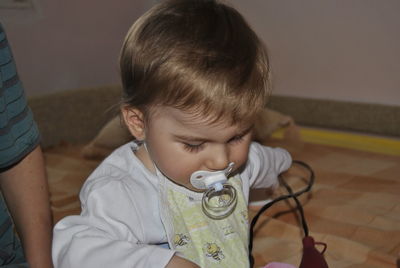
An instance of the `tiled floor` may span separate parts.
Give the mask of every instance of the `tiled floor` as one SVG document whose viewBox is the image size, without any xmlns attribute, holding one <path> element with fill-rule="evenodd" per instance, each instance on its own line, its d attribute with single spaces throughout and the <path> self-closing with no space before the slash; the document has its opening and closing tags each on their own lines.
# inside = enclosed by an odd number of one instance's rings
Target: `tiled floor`
<svg viewBox="0 0 400 268">
<path fill-rule="evenodd" d="M 275 139 L 266 143 L 271 146 L 278 146 L 286 148 L 292 153 L 293 158 L 307 163 L 314 169 L 316 177 L 315 185 L 310 193 L 301 197 L 310 231 L 315 238 L 328 244 L 325 257 L 330 267 L 396 267 L 396 260 L 399 256 L 400 250 L 400 156 L 369 152 L 333 146 L 309 143 L 305 143 L 299 140 L 289 140 Z M 260 221 L 255 238 L 255 246 L 254 253 L 259 266 L 271 261 L 281 261 L 299 265 L 302 251 L 301 242 L 302 234 L 295 212 L 286 212 L 295 206 L 293 202 L 283 202 L 269 209 Z M 297 171 L 294 170 L 291 175 L 287 176 L 289 182 L 297 189 L 303 187 Z M 258 209 L 253 207 L 253 214 Z"/>
</svg>

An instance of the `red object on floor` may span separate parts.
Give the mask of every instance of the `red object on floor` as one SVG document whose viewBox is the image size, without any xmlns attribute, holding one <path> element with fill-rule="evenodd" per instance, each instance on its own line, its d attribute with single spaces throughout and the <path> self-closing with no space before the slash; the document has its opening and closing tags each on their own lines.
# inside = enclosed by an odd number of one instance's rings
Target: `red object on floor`
<svg viewBox="0 0 400 268">
<path fill-rule="evenodd" d="M 302 239 L 303 245 L 303 254 L 301 262 L 299 268 L 328 268 L 328 265 L 323 255 L 326 249 L 327 245 L 324 243 L 319 242 L 315 242 L 313 238 L 311 236 L 307 236 Z M 318 251 L 315 246 L 316 244 L 325 246 L 324 247 L 322 251 L 323 252 Z"/>
</svg>

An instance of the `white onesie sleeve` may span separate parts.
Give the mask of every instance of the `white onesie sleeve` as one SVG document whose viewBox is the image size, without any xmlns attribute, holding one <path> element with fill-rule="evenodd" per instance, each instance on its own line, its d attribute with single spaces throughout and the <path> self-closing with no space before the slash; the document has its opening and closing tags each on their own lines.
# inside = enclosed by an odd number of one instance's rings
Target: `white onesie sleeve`
<svg viewBox="0 0 400 268">
<path fill-rule="evenodd" d="M 93 185 L 85 187 L 87 191 L 81 193 L 83 208 L 82 214 L 78 216 L 69 216 L 60 221 L 54 228 L 53 257 L 55 268 L 97 268 L 101 267 L 136 268 L 153 268 L 165 267 L 175 253 L 173 250 L 166 249 L 159 246 L 146 244 L 146 232 L 147 224 L 136 203 L 132 198 L 128 188 L 123 181 L 115 180 L 99 180 Z"/>
<path fill-rule="evenodd" d="M 279 148 L 273 148 L 265 146 L 255 142 L 250 145 L 249 158 L 243 173 L 246 178 L 248 178 L 249 188 L 267 188 L 275 186 L 278 184 L 278 175 L 286 170 L 290 167 L 292 163 L 292 159 L 289 153 L 285 149 Z"/>
</svg>

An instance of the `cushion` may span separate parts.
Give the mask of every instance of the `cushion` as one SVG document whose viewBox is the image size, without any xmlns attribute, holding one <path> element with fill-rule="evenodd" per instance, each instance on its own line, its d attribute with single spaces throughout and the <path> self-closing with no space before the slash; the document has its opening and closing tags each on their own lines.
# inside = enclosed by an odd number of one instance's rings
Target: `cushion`
<svg viewBox="0 0 400 268">
<path fill-rule="evenodd" d="M 134 139 L 134 137 L 130 134 L 121 117 L 120 116 L 116 116 L 106 124 L 94 138 L 94 139 L 85 146 L 82 151 L 82 155 L 87 159 L 100 159 L 105 157 L 118 147 Z M 274 131 L 283 127 L 293 124 L 293 120 L 291 117 L 270 109 L 266 108 L 261 111 L 256 120 L 254 132 L 254 140 L 262 142 L 266 140 Z"/>
</svg>

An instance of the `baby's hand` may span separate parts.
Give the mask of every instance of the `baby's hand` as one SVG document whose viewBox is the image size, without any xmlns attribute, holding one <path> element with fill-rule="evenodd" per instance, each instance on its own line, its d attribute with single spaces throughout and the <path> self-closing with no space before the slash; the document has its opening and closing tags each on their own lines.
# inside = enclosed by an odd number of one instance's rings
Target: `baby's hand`
<svg viewBox="0 0 400 268">
<path fill-rule="evenodd" d="M 175 255 L 172 258 L 166 267 L 167 268 L 200 268 L 199 266 L 190 261 Z"/>
</svg>

